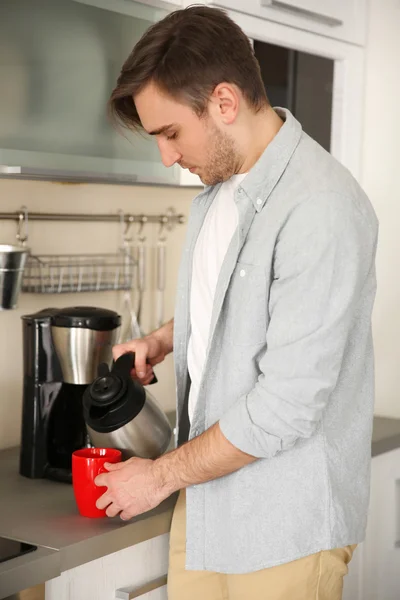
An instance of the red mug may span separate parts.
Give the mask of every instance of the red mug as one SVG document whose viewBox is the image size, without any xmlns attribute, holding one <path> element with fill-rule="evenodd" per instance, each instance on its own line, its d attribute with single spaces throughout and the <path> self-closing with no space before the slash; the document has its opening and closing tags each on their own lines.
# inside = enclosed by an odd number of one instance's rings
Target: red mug
<svg viewBox="0 0 400 600">
<path fill-rule="evenodd" d="M 107 487 L 99 487 L 95 485 L 94 480 L 99 474 L 108 471 L 103 467 L 104 463 L 117 463 L 121 461 L 122 456 L 120 450 L 109 448 L 84 448 L 73 452 L 72 457 L 72 481 L 74 494 L 79 513 L 83 516 L 93 518 L 106 517 L 106 510 L 101 510 L 96 507 L 96 502 L 106 491 Z"/>
</svg>

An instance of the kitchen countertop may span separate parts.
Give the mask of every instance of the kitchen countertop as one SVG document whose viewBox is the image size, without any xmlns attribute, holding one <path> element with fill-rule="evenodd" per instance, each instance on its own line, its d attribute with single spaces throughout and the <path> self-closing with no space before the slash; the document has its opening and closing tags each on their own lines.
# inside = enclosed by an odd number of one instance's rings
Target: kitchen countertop
<svg viewBox="0 0 400 600">
<path fill-rule="evenodd" d="M 79 515 L 76 505 L 71 485 L 43 479 L 30 479 L 20 476 L 18 472 L 19 456 L 19 447 L 0 451 L 0 479 L 1 483 L 0 506 L 0 536 L 30 543 L 38 546 L 38 550 L 0 564 L 0 598 L 53 578 L 66 571 L 82 564 L 169 532 L 173 509 L 177 498 L 176 493 L 154 509 L 129 521 L 122 521 L 119 517 L 94 519 L 85 518 Z"/>
<path fill-rule="evenodd" d="M 87 562 L 169 532 L 173 509 L 177 498 L 176 493 L 157 508 L 127 522 L 120 521 L 119 517 L 102 519 L 85 519 L 78 514 L 71 485 L 43 479 L 30 480 L 18 474 L 19 447 L 0 451 L 0 479 L 1 483 L 0 506 L 0 535 L 37 545 L 39 550 L 0 564 L 0 599 L 57 576 L 63 572 Z M 372 456 L 400 447 L 400 420 L 375 416 L 372 443 Z"/>
</svg>

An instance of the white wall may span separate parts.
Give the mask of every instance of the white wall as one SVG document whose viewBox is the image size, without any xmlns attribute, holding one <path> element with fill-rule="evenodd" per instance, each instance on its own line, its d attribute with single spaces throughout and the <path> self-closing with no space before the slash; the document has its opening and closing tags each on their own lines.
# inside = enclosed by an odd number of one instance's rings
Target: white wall
<svg viewBox="0 0 400 600">
<path fill-rule="evenodd" d="M 30 210 L 36 212 L 64 212 L 117 213 L 118 209 L 133 213 L 159 214 L 172 205 L 178 212 L 187 216 L 192 198 L 197 193 L 197 189 L 76 184 L 5 180 L 0 180 L 0 212 L 17 212 L 24 203 Z M 0 448 L 19 444 L 22 394 L 22 339 L 21 316 L 48 307 L 64 307 L 78 304 L 100 306 L 120 311 L 123 292 L 103 292 L 99 293 L 47 295 L 21 294 L 17 310 L 0 312 Z M 34 254 L 59 253 L 116 252 L 120 241 L 118 224 L 98 223 L 36 222 L 29 224 L 29 245 Z M 168 235 L 167 256 L 167 287 L 165 297 L 165 315 L 166 321 L 173 316 L 176 280 L 181 250 L 187 225 L 179 225 Z M 147 289 L 144 302 L 143 323 L 146 333 L 154 328 L 156 323 L 155 306 L 154 249 L 159 226 L 148 225 L 145 229 L 149 257 Z M 175 409 L 175 384 L 171 354 L 156 370 L 159 382 L 152 387 L 152 391 L 165 410 Z M 0 220 L 0 243 L 15 243 L 16 226 L 15 222 Z"/>
<path fill-rule="evenodd" d="M 400 93 L 400 0 L 370 0 L 370 12 L 366 75 L 362 183 L 376 210 L 380 223 L 380 233 L 377 260 L 378 290 L 374 313 L 374 334 L 376 361 L 376 414 L 400 417 L 400 271 L 399 267 L 400 245 L 400 121 L 399 117 Z"/>
</svg>

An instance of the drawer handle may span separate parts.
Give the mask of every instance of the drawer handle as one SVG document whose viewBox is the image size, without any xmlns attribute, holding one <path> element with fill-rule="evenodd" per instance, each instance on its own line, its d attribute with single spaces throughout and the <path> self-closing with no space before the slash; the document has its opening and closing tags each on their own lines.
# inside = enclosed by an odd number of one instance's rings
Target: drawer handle
<svg viewBox="0 0 400 600">
<path fill-rule="evenodd" d="M 331 27 L 335 27 L 343 25 L 343 21 L 339 19 L 300 7 L 292 5 L 286 2 L 278 0 L 261 0 L 262 6 L 268 6 L 280 10 L 289 12 L 300 16 L 305 17 L 329 26 Z"/>
<path fill-rule="evenodd" d="M 144 595 L 167 584 L 167 575 L 164 575 L 142 586 L 134 588 L 123 588 L 116 590 L 115 595 L 115 600 L 130 600 L 134 599 L 139 598 Z"/>
</svg>

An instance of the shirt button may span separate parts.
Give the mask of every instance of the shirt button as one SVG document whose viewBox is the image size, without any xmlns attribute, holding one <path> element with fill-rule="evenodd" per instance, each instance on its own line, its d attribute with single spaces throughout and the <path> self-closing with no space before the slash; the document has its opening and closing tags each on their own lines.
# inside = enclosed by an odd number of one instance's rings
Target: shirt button
<svg viewBox="0 0 400 600">
<path fill-rule="evenodd" d="M 241 269 L 240 274 L 241 277 L 244 277 L 246 273 L 247 272 L 243 269 Z"/>
<path fill-rule="evenodd" d="M 257 205 L 261 205 L 262 204 L 262 200 L 259 198 L 258 197 L 256 201 Z"/>
</svg>

